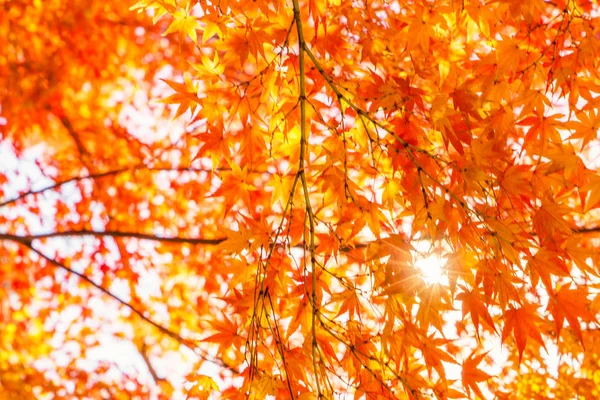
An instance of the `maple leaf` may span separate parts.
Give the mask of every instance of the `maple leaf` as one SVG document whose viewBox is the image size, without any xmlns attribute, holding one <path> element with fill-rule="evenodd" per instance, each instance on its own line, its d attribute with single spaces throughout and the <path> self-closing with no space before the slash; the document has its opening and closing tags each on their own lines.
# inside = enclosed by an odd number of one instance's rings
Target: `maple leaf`
<svg viewBox="0 0 600 400">
<path fill-rule="evenodd" d="M 479 387 L 479 383 L 486 381 L 492 377 L 477 367 L 488 353 L 477 355 L 474 351 L 463 361 L 461 377 L 463 386 L 469 395 L 471 390 L 480 398 L 485 398 Z"/>
<path fill-rule="evenodd" d="M 559 257 L 557 253 L 546 250 L 541 250 L 533 256 L 529 258 L 529 261 L 527 265 L 531 275 L 532 283 L 537 284 L 539 277 L 547 288 L 552 288 L 552 281 L 551 276 L 554 275 L 562 277 L 566 277 L 570 276 L 570 271 L 564 260 Z"/>
<path fill-rule="evenodd" d="M 190 64 L 198 74 L 201 77 L 207 78 L 211 78 L 219 75 L 223 73 L 226 67 L 221 63 L 219 56 L 217 52 L 215 52 L 212 58 L 204 54 L 203 54 L 201 58 L 202 64 L 194 64 L 190 62 Z"/>
<path fill-rule="evenodd" d="M 239 326 L 224 315 L 222 320 L 211 322 L 211 326 L 218 332 L 207 337 L 203 340 L 207 342 L 212 342 L 218 344 L 218 351 L 221 355 L 226 350 L 233 346 L 238 347 L 242 344 L 242 338 L 238 335 Z"/>
<path fill-rule="evenodd" d="M 478 290 L 477 289 L 469 290 L 460 284 L 460 288 L 464 291 L 456 295 L 456 299 L 462 301 L 462 311 L 463 319 L 470 314 L 476 329 L 477 335 L 479 335 L 480 318 L 481 316 L 483 322 L 485 322 L 485 326 L 495 331 L 495 324 L 485 304 L 482 300 Z"/>
<path fill-rule="evenodd" d="M 496 299 L 503 310 L 509 301 L 520 302 L 520 297 L 515 286 L 521 282 L 509 272 L 503 264 L 489 260 L 479 262 L 476 266 L 478 270 L 476 280 L 477 284 L 483 282 L 484 293 L 486 297 Z"/>
<path fill-rule="evenodd" d="M 522 44 L 514 38 L 503 35 L 501 35 L 502 40 L 498 41 L 496 49 L 497 59 L 500 70 L 509 73 L 516 71 L 524 56 L 522 47 Z"/>
<path fill-rule="evenodd" d="M 443 329 L 443 323 L 442 316 L 444 312 L 452 308 L 448 289 L 439 284 L 433 284 L 419 291 L 419 307 L 417 313 L 416 318 L 425 329 L 427 329 L 430 323 L 441 332 Z"/>
<path fill-rule="evenodd" d="M 250 400 L 258 400 L 263 399 L 268 397 L 266 396 L 272 396 L 276 395 L 279 389 L 283 387 L 283 383 L 279 377 L 275 376 L 270 376 L 265 374 L 259 378 L 255 384 L 255 389 L 253 390 L 248 398 Z"/>
<path fill-rule="evenodd" d="M 211 15 L 210 15 L 205 18 L 201 19 L 204 24 L 204 28 L 202 34 L 202 43 L 206 43 L 210 39 L 216 37 L 218 38 L 223 36 L 223 32 L 224 28 L 223 23 L 217 18 Z"/>
<path fill-rule="evenodd" d="M 244 250 L 249 248 L 252 242 L 253 234 L 251 230 L 244 226 L 242 226 L 240 231 L 232 231 L 226 232 L 227 239 L 218 245 L 222 249 L 236 253 L 240 253 Z"/>
<path fill-rule="evenodd" d="M 219 390 L 219 388 L 215 381 L 211 377 L 204 375 L 195 375 L 193 378 L 194 384 L 190 390 L 188 391 L 186 399 L 208 400 L 211 394 L 212 394 Z"/>
<path fill-rule="evenodd" d="M 476 260 L 473 254 L 463 251 L 458 251 L 455 253 L 450 255 L 445 265 L 449 281 L 449 286 L 452 292 L 456 291 L 457 282 L 459 278 L 470 284 L 474 284 L 474 276 L 471 268 L 476 265 Z"/>
<path fill-rule="evenodd" d="M 197 45 L 197 31 L 200 27 L 198 22 L 197 17 L 189 14 L 186 10 L 182 9 L 177 9 L 172 15 L 174 19 L 171 23 L 167 29 L 163 34 L 163 36 L 176 32 L 182 35 L 187 35 Z"/>
<path fill-rule="evenodd" d="M 200 105 L 200 100 L 197 95 L 198 91 L 197 85 L 193 83 L 187 76 L 183 84 L 181 83 L 165 79 L 161 79 L 167 83 L 170 87 L 176 91 L 176 93 L 161 100 L 161 102 L 169 104 L 178 104 L 178 108 L 174 118 L 177 118 L 185 113 L 189 109 L 193 115 L 198 105 Z"/>
<path fill-rule="evenodd" d="M 157 0 L 141 0 L 129 8 L 129 10 L 137 10 L 138 14 L 145 10 L 151 9 L 154 13 L 153 22 L 155 25 L 161 18 L 169 13 L 171 14 L 177 11 L 177 5 L 176 1 L 172 0 L 167 0 L 163 1 Z"/>
<path fill-rule="evenodd" d="M 271 200 L 272 204 L 276 204 L 278 202 L 283 208 L 287 204 L 292 194 L 292 189 L 296 180 L 293 176 L 280 176 L 279 179 L 273 182 L 273 190 Z"/>
<path fill-rule="evenodd" d="M 572 229 L 563 217 L 565 210 L 565 208 L 557 206 L 552 208 L 548 207 L 549 202 L 545 198 L 542 202 L 542 207 L 539 208 L 533 217 L 534 226 L 542 241 L 547 241 L 559 235 L 569 235 L 572 233 Z"/>
<path fill-rule="evenodd" d="M 529 143 L 542 143 L 542 146 L 538 149 L 536 151 L 542 154 L 546 148 L 546 144 L 549 142 L 554 144 L 563 142 L 559 130 L 565 128 L 565 124 L 562 120 L 564 116 L 563 114 L 554 114 L 550 116 L 538 115 L 531 116 L 519 121 L 518 125 L 526 125 L 530 126 L 525 138 Z"/>
<path fill-rule="evenodd" d="M 381 246 L 377 253 L 378 256 L 390 256 L 384 269 L 384 278 L 380 285 L 384 288 L 382 294 L 386 295 L 399 294 L 416 294 L 424 284 L 424 282 L 413 264 L 413 258 L 411 253 L 412 247 L 401 235 L 392 235 L 388 238 L 382 239 L 379 245 Z"/>
<path fill-rule="evenodd" d="M 434 368 L 441 378 L 445 381 L 446 377 L 445 369 L 442 363 L 442 361 L 447 363 L 458 364 L 455 359 L 446 352 L 439 348 L 448 342 L 448 340 L 440 338 L 427 337 L 422 339 L 419 347 L 423 354 L 428 371 L 431 376 L 431 369 Z"/>
<path fill-rule="evenodd" d="M 592 109 L 585 112 L 580 112 L 576 114 L 579 121 L 569 121 L 564 123 L 564 128 L 573 130 L 574 132 L 570 137 L 570 139 L 582 139 L 582 148 L 587 146 L 586 145 L 591 141 L 598 138 L 598 131 L 600 128 L 600 115 L 597 110 Z"/>
<path fill-rule="evenodd" d="M 433 26 L 430 21 L 427 21 L 425 17 L 423 8 L 418 8 L 417 13 L 412 23 L 408 27 L 408 34 L 410 37 L 417 38 L 414 42 L 410 42 L 410 46 L 421 46 L 426 53 L 429 49 L 430 43 L 430 38 L 434 36 Z"/>
<path fill-rule="evenodd" d="M 587 196 L 583 212 L 587 212 L 595 208 L 600 207 L 600 175 L 593 175 L 589 177 L 589 181 L 586 185 L 581 188 L 581 191 L 587 192 Z"/>
<path fill-rule="evenodd" d="M 355 314 L 360 317 L 360 303 L 359 298 L 357 294 L 354 290 L 349 290 L 342 292 L 338 297 L 343 301 L 339 309 L 337 316 L 339 316 L 348 311 L 350 321 L 354 319 Z"/>
<path fill-rule="evenodd" d="M 596 317 L 589 309 L 590 302 L 587 297 L 588 293 L 584 288 L 575 288 L 571 289 L 571 284 L 569 283 L 560 288 L 556 294 L 552 295 L 548 305 L 548 309 L 553 316 L 556 327 L 557 335 L 560 335 L 565 319 L 566 319 L 583 346 L 583 340 L 579 318 L 586 322 L 592 322 L 596 321 Z"/>
<path fill-rule="evenodd" d="M 519 353 L 519 362 L 521 362 L 524 349 L 527 343 L 528 336 L 530 337 L 540 344 L 545 349 L 545 345 L 540 332 L 540 326 L 541 320 L 534 305 L 527 303 L 522 306 L 517 308 L 512 306 L 505 312 L 505 324 L 502 333 L 502 341 L 504 341 L 512 331 L 516 342 Z"/>
</svg>

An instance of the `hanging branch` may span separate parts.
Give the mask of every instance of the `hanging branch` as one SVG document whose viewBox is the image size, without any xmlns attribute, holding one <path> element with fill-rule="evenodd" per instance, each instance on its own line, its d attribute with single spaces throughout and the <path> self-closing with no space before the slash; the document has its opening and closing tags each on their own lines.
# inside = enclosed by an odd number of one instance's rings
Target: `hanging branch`
<svg viewBox="0 0 600 400">
<path fill-rule="evenodd" d="M 32 242 L 25 238 L 20 239 L 22 240 L 10 239 L 26 247 L 31 251 L 36 254 L 50 264 L 67 272 L 78 277 L 98 290 L 109 297 L 115 300 L 123 306 L 127 308 L 144 321 L 154 327 L 163 334 L 175 340 L 185 347 L 195 352 L 201 358 L 206 361 L 228 369 L 235 373 L 239 373 L 236 369 L 222 361 L 208 356 L 206 352 L 195 345 L 191 340 L 183 338 L 181 335 L 158 323 L 149 317 L 145 315 L 145 313 L 94 281 L 83 273 L 77 271 L 54 259 L 49 257 L 39 250 L 32 246 Z M 6 235 L 2 235 L 0 239 L 8 239 Z"/>
</svg>

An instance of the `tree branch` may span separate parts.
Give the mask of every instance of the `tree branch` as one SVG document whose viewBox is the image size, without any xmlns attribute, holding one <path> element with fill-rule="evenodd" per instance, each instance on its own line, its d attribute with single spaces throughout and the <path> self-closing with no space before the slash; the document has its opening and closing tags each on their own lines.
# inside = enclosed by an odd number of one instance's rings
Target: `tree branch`
<svg viewBox="0 0 600 400">
<path fill-rule="evenodd" d="M 111 170 L 105 172 L 92 174 L 84 176 L 73 177 L 53 184 L 44 188 L 36 190 L 30 190 L 10 199 L 0 202 L 0 208 L 19 201 L 26 197 L 57 189 L 64 185 L 72 182 L 76 182 L 89 179 L 94 180 L 116 175 L 127 172 L 146 171 L 159 173 L 157 172 L 204 172 L 209 173 L 214 172 L 231 171 L 231 168 L 218 168 L 213 171 L 209 169 L 190 167 L 150 167 L 142 165 L 142 166 L 127 167 Z M 248 173 L 265 174 L 273 175 L 272 173 L 267 171 L 249 170 Z"/>
<path fill-rule="evenodd" d="M 583 228 L 575 229 L 575 232 L 579 234 L 594 233 L 600 233 L 600 226 L 596 226 L 596 227 Z"/>
<path fill-rule="evenodd" d="M 143 312 L 102 286 L 98 284 L 86 275 L 75 270 L 58 261 L 47 256 L 42 252 L 34 247 L 27 238 L 17 239 L 17 237 L 13 237 L 12 240 L 21 244 L 38 255 L 48 263 L 56 267 L 64 270 L 78 277 L 109 297 L 115 300 L 123 306 L 130 310 L 145 322 L 153 326 L 163 334 L 175 340 L 182 345 L 193 351 L 201 358 L 206 361 L 228 369 L 235 373 L 239 372 L 233 367 L 228 365 L 221 360 L 216 360 L 208 356 L 206 352 L 197 346 L 191 341 L 182 337 L 177 333 L 161 325 L 145 315 Z M 9 239 L 6 234 L 2 239 Z"/>
<path fill-rule="evenodd" d="M 44 188 L 36 190 L 31 190 L 23 193 L 13 198 L 0 203 L 0 207 L 3 207 L 19 201 L 20 200 L 31 195 L 39 194 L 47 191 L 56 189 L 62 186 L 71 182 L 76 182 L 87 179 L 99 179 L 107 176 L 116 175 L 123 172 L 130 170 L 125 168 L 123 169 L 113 170 L 102 173 L 96 174 L 92 174 L 87 176 L 73 177 Z"/>
<path fill-rule="evenodd" d="M 297 30 L 299 53 L 299 83 L 300 121 L 300 150 L 298 168 L 298 176 L 300 180 L 305 203 L 305 207 L 308 223 L 308 233 L 305 229 L 303 236 L 310 254 L 311 277 L 312 289 L 310 294 L 312 307 L 311 318 L 312 341 L 311 352 L 314 374 L 314 379 L 318 398 L 322 398 L 322 390 L 319 377 L 320 349 L 317 339 L 316 328 L 317 313 L 319 313 L 320 304 L 318 304 L 316 288 L 317 284 L 316 280 L 317 272 L 315 237 L 315 217 L 310 200 L 310 194 L 306 177 L 305 166 L 305 158 L 309 151 L 310 125 L 307 126 L 306 102 L 307 104 L 306 88 L 305 55 L 306 48 L 306 44 L 303 32 L 302 19 L 300 13 L 300 5 L 298 0 L 292 0 L 294 17 Z M 307 275 L 305 266 L 305 279 Z"/>
<path fill-rule="evenodd" d="M 65 128 L 68 132 L 72 139 L 78 151 L 81 162 L 89 169 L 92 167 L 87 159 L 91 157 L 89 152 L 88 152 L 69 119 L 64 115 L 57 115 L 55 114 Z"/>
<path fill-rule="evenodd" d="M 111 230 L 105 231 L 79 230 L 71 231 L 53 232 L 23 236 L 8 234 L 0 234 L 0 240 L 11 240 L 21 242 L 30 242 L 34 240 L 61 237 L 82 237 L 86 236 L 99 237 L 132 238 L 161 242 L 200 245 L 218 245 L 227 239 L 225 238 L 206 239 L 200 238 L 174 237 L 163 237 L 150 234 L 134 232 L 112 231 Z"/>
<path fill-rule="evenodd" d="M 147 347 L 145 343 L 146 342 L 143 342 L 140 347 L 139 345 L 138 351 L 142 357 L 147 367 L 149 372 L 153 379 L 155 384 L 161 381 L 165 381 L 165 378 L 159 377 L 150 360 L 147 353 Z"/>
<path fill-rule="evenodd" d="M 0 203 L 0 208 L 16 202 L 26 197 L 57 189 L 64 185 L 72 182 L 76 182 L 89 179 L 94 180 L 127 172 L 143 171 L 142 170 L 153 172 L 211 172 L 210 170 L 199 168 L 186 167 L 176 168 L 146 167 L 148 166 L 139 166 L 135 167 L 129 167 L 111 170 L 102 173 L 92 174 L 85 176 L 73 177 L 56 183 L 47 187 L 40 189 L 27 191 L 13 198 Z"/>
<path fill-rule="evenodd" d="M 209 239 L 203 238 L 178 237 L 164 237 L 146 233 L 119 231 L 110 230 L 104 231 L 82 230 L 74 230 L 72 231 L 66 231 L 52 232 L 29 235 L 0 234 L 0 240 L 9 240 L 27 244 L 35 240 L 62 237 L 87 237 L 85 236 L 95 237 L 133 238 L 159 242 L 198 245 L 218 245 L 228 239 L 226 237 Z M 573 229 L 573 232 L 577 234 L 600 233 L 600 226 L 594 227 L 585 227 Z M 346 253 L 354 249 L 359 249 L 367 247 L 368 243 L 355 243 L 350 246 L 346 246 L 340 247 L 340 251 Z M 300 248 L 305 248 L 306 243 L 300 243 L 293 247 Z M 420 239 L 415 239 L 415 241 L 420 240 L 429 240 L 425 237 Z"/>
</svg>

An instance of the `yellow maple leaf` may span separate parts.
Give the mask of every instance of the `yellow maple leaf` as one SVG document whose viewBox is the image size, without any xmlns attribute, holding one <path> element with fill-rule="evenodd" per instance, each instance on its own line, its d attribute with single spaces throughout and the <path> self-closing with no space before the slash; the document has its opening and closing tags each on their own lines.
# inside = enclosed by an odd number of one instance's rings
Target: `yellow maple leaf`
<svg viewBox="0 0 600 400">
<path fill-rule="evenodd" d="M 197 34 L 196 29 L 200 28 L 198 21 L 196 17 L 188 14 L 185 10 L 180 9 L 174 12 L 173 15 L 174 19 L 163 35 L 164 36 L 177 32 L 181 34 L 184 34 L 191 38 L 194 43 L 197 44 Z"/>
<path fill-rule="evenodd" d="M 196 377 L 194 386 L 189 390 L 186 399 L 192 399 L 207 400 L 212 393 L 219 391 L 219 388 L 215 381 L 210 377 L 205 375 L 197 375 Z"/>
<path fill-rule="evenodd" d="M 161 79 L 177 92 L 161 100 L 162 103 L 171 104 L 179 104 L 176 114 L 174 118 L 179 117 L 189 109 L 193 115 L 200 102 L 200 100 L 197 95 L 198 91 L 197 85 L 185 76 L 184 83 L 176 82 L 171 80 Z"/>
</svg>

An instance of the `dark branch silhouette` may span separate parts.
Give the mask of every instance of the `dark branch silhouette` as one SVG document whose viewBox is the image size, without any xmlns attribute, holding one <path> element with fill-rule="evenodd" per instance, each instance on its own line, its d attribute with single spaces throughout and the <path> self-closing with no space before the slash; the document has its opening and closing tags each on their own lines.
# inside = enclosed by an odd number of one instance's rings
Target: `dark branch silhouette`
<svg viewBox="0 0 600 400">
<path fill-rule="evenodd" d="M 595 226 L 597 227 L 581 228 L 576 230 L 576 233 L 600 233 L 600 226 Z"/>
<path fill-rule="evenodd" d="M 226 238 L 217 238 L 211 239 L 180 237 L 165 237 L 149 234 L 133 232 L 111 231 L 73 230 L 75 231 L 63 231 L 38 234 L 21 236 L 8 234 L 0 234 L 0 239 L 11 240 L 23 242 L 29 242 L 36 240 L 60 237 L 84 237 L 86 236 L 93 237 L 135 238 L 143 240 L 147 240 L 161 242 L 200 245 L 217 245 L 226 240 Z"/>
<path fill-rule="evenodd" d="M 0 234 L 0 240 L 10 240 L 25 243 L 30 243 L 35 240 L 64 237 L 102 237 L 125 238 L 132 238 L 159 242 L 198 245 L 217 245 L 228 239 L 226 237 L 218 238 L 198 238 L 174 236 L 170 237 L 146 233 L 121 231 L 110 230 L 104 231 L 82 230 L 72 230 L 70 231 L 62 231 L 28 235 Z M 573 232 L 577 234 L 600 233 L 600 226 L 594 227 L 586 227 L 574 229 Z M 354 248 L 358 249 L 367 246 L 367 243 L 355 243 L 350 247 L 340 247 L 341 252 L 347 252 Z M 294 247 L 303 248 L 304 244 L 300 243 Z M 414 240 L 427 240 L 427 237 Z"/>
<path fill-rule="evenodd" d="M 225 238 L 204 239 L 200 238 L 174 237 L 163 237 L 150 234 L 134 232 L 78 230 L 74 231 L 52 232 L 39 234 L 27 235 L 0 234 L 0 240 L 7 240 L 19 243 L 38 255 L 47 262 L 56 267 L 75 275 L 81 279 L 130 310 L 140 318 L 156 328 L 162 333 L 194 351 L 204 360 L 228 369 L 236 373 L 239 372 L 233 367 L 220 360 L 216 360 L 206 355 L 205 351 L 199 348 L 191 341 L 182 337 L 177 333 L 159 324 L 129 303 L 95 282 L 86 275 L 75 270 L 58 261 L 47 256 L 33 246 L 33 241 L 43 239 L 62 237 L 82 237 L 87 236 L 96 237 L 134 238 L 145 240 L 173 243 L 200 245 L 217 245 L 227 239 Z M 590 233 L 600 233 L 600 226 L 575 229 L 575 233 L 583 234 Z M 352 246 L 357 249 L 363 248 L 367 245 L 358 243 Z M 344 252 L 352 251 L 351 248 L 345 247 L 339 249 Z M 303 247 L 303 244 L 298 244 L 297 247 Z"/>
<path fill-rule="evenodd" d="M 56 267 L 64 270 L 78 277 L 109 297 L 115 300 L 123 306 L 130 310 L 145 322 L 153 326 L 163 334 L 175 340 L 182 345 L 192 350 L 200 357 L 206 361 L 228 369 L 235 373 L 239 372 L 235 368 L 218 359 L 214 359 L 208 355 L 205 351 L 198 347 L 190 340 L 184 338 L 177 333 L 167 328 L 156 322 L 146 315 L 141 311 L 126 301 L 122 299 L 107 289 L 100 285 L 84 274 L 77 271 L 56 260 L 49 257 L 39 250 L 34 247 L 29 239 L 25 237 L 20 239 L 16 236 L 2 235 L 1 239 L 9 239 L 19 243 L 26 247 L 31 251 L 38 255 L 48 263 Z"/>
<path fill-rule="evenodd" d="M 31 190 L 23 193 L 13 198 L 0 203 L 0 207 L 3 207 L 19 201 L 26 197 L 57 189 L 64 185 L 72 182 L 76 182 L 84 180 L 95 180 L 128 172 L 144 171 L 157 172 L 210 172 L 210 170 L 199 168 L 186 167 L 176 168 L 148 167 L 146 166 L 137 166 L 135 167 L 121 168 L 100 173 L 83 176 L 73 177 L 56 183 L 47 187 L 36 190 Z"/>
<path fill-rule="evenodd" d="M 162 172 L 190 172 L 194 173 L 203 172 L 210 173 L 214 171 L 209 169 L 193 167 L 180 167 L 176 168 L 168 167 L 151 167 L 143 165 L 138 165 L 138 166 L 122 168 L 107 171 L 100 173 L 91 174 L 84 176 L 73 177 L 53 184 L 44 188 L 24 192 L 13 198 L 0 202 L 0 207 L 3 207 L 12 204 L 30 196 L 43 193 L 47 191 L 55 190 L 68 183 L 81 181 L 84 180 L 96 180 L 111 176 L 114 176 L 122 173 L 129 172 L 145 171 L 157 173 Z M 272 172 L 251 170 L 248 173 L 265 174 L 273 175 Z M 213 172 L 216 172 L 230 171 L 230 168 L 218 168 Z"/>
</svg>

